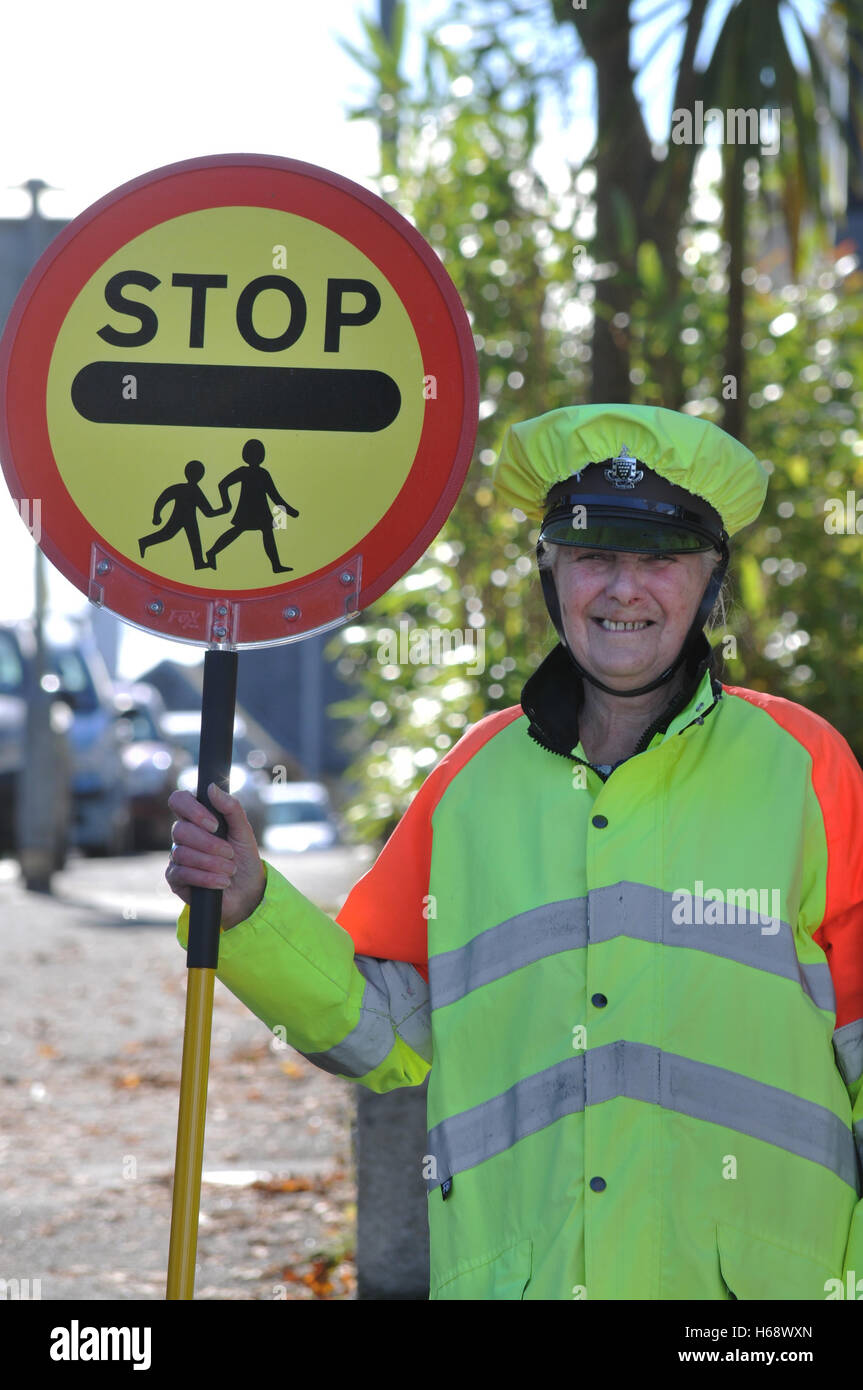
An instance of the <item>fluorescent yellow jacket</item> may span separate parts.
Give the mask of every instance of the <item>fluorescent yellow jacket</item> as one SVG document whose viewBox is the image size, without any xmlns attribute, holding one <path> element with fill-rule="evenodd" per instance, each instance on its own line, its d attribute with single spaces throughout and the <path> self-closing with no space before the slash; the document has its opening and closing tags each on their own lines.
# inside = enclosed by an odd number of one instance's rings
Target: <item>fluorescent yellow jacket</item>
<svg viewBox="0 0 863 1390">
<path fill-rule="evenodd" d="M 371 870 L 357 883 L 334 924 L 268 864 L 265 897 L 250 918 L 222 936 L 218 977 L 261 1018 L 319 1066 L 380 1092 L 429 1079 L 427 1177 L 433 1299 L 825 1299 L 852 1273 L 863 1281 L 863 775 L 845 740 L 823 719 L 792 702 L 719 684 L 704 659 L 678 701 L 642 739 L 637 752 L 604 777 L 585 762 L 577 731 L 578 679 L 558 646 L 525 686 L 522 705 L 491 715 L 475 726 L 431 773 Z"/>
</svg>

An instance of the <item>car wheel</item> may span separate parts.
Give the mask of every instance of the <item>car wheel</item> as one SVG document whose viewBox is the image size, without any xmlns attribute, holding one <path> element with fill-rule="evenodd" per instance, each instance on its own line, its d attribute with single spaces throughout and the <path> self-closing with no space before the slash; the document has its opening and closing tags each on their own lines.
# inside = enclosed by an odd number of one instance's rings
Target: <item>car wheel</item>
<svg viewBox="0 0 863 1390">
<path fill-rule="evenodd" d="M 88 858 L 96 858 L 107 857 L 111 852 L 111 847 L 109 843 L 102 842 L 83 845 L 80 847 L 83 855 Z"/>
</svg>

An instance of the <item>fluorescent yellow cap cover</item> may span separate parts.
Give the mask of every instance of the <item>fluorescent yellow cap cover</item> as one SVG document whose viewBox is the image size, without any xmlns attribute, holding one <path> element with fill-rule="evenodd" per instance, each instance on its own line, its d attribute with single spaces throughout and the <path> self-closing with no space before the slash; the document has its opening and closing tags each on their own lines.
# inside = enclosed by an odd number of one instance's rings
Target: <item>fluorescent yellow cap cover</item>
<svg viewBox="0 0 863 1390">
<path fill-rule="evenodd" d="M 730 537 L 757 518 L 765 501 L 768 471 L 752 452 L 714 423 L 662 407 L 622 404 L 591 404 L 561 408 L 507 428 L 494 474 L 495 493 L 504 503 L 522 510 L 531 520 L 542 521 L 548 490 L 592 463 L 615 457 L 625 445 L 632 455 L 669 481 L 706 500 L 719 514 Z"/>
</svg>

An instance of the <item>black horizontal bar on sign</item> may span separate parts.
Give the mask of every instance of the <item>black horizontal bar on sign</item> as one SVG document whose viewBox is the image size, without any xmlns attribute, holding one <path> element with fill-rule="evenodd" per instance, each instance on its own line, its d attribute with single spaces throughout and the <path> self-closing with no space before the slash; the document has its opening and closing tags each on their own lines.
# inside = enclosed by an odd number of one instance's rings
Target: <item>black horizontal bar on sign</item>
<svg viewBox="0 0 863 1390">
<path fill-rule="evenodd" d="M 228 428 L 374 432 L 385 428 L 398 416 L 402 397 L 395 380 L 381 371 L 344 368 L 301 368 L 228 365 L 101 361 L 88 364 L 77 373 L 71 387 L 71 401 L 79 414 L 94 423 Z"/>
</svg>

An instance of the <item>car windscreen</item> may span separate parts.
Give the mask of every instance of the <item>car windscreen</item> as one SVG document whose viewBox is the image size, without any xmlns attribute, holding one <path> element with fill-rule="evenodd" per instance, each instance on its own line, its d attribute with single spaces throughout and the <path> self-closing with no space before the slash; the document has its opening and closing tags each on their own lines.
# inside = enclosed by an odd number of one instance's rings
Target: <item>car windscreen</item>
<svg viewBox="0 0 863 1390">
<path fill-rule="evenodd" d="M 327 822 L 328 817 L 325 807 L 316 803 L 303 801 L 289 802 L 291 801 L 271 803 L 268 808 L 268 820 L 271 825 L 286 825 Z"/>
<path fill-rule="evenodd" d="M 24 681 L 23 669 L 16 643 L 6 633 L 0 632 L 0 693 L 7 694 L 22 694 Z"/>
<path fill-rule="evenodd" d="M 154 719 L 149 710 L 142 708 L 135 708 L 124 713 L 122 717 L 128 725 L 131 731 L 129 736 L 131 742 L 152 741 L 161 741 L 162 737 Z"/>
<path fill-rule="evenodd" d="M 61 694 L 76 713 L 91 713 L 100 708 L 99 698 L 86 664 L 78 652 L 71 649 L 54 649 L 46 653 L 46 666 L 59 678 Z"/>
</svg>

